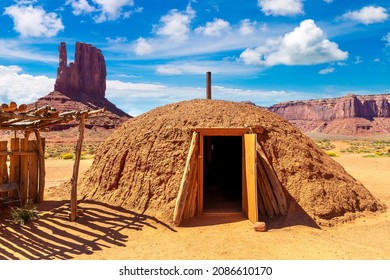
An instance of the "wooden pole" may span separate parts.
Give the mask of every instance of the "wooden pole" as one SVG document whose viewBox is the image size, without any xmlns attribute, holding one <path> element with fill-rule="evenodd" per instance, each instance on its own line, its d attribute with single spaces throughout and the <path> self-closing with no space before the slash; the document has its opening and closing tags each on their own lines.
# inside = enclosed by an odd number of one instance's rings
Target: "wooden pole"
<svg viewBox="0 0 390 280">
<path fill-rule="evenodd" d="M 38 201 L 39 202 L 43 202 L 44 200 L 45 178 L 45 170 L 44 145 L 44 141 L 43 137 L 42 139 L 38 130 L 34 130 L 37 142 L 38 158 L 39 177 L 38 180 L 38 191 L 39 193 L 37 197 Z"/>
<path fill-rule="evenodd" d="M 6 160 L 7 162 L 7 156 L 0 156 L 0 183 L 7 183 L 8 179 L 8 174 L 7 165 Z M 2 151 L 6 151 L 7 149 L 7 141 L 0 141 L 0 150 Z M 4 196 L 7 194 L 2 192 L 0 193 L 0 197 Z"/>
<path fill-rule="evenodd" d="M 206 75 L 206 93 L 207 99 L 212 99 L 211 94 L 211 72 L 207 72 Z"/>
<path fill-rule="evenodd" d="M 33 202 L 37 202 L 38 200 L 38 159 L 37 155 L 31 155 L 27 158 L 29 158 L 28 162 L 29 176 L 29 184 L 28 192 L 29 198 L 33 200 Z M 35 140 L 30 140 L 29 142 L 28 140 L 28 145 L 29 151 L 36 151 L 37 149 L 37 141 Z"/>
<path fill-rule="evenodd" d="M 8 170 L 6 160 L 7 162 L 7 156 L 2 156 L 4 155 L 0 156 L 0 183 L 7 183 L 8 181 Z M 0 150 L 3 151 L 7 151 L 7 141 L 0 141 Z"/>
<path fill-rule="evenodd" d="M 84 135 L 85 118 L 85 114 L 80 115 L 79 131 L 78 138 L 76 147 L 75 152 L 75 159 L 73 169 L 73 173 L 71 181 L 72 188 L 71 191 L 71 202 L 70 200 L 71 208 L 70 221 L 74 222 L 77 218 L 77 185 L 79 169 L 80 160 L 81 154 Z"/>
<path fill-rule="evenodd" d="M 173 220 L 174 224 L 178 226 L 181 222 L 185 206 L 185 202 L 186 202 L 191 183 L 191 179 L 194 179 L 194 171 L 197 171 L 195 166 L 196 162 L 195 160 L 197 155 L 196 151 L 198 140 L 198 132 L 193 132 L 192 138 L 189 151 L 187 158 L 185 167 L 178 194 L 176 201 L 174 212 Z"/>
<path fill-rule="evenodd" d="M 20 161 L 20 156 L 14 153 L 21 153 L 19 150 L 20 145 L 19 138 L 14 137 L 16 138 L 11 138 L 10 143 L 11 153 L 10 157 L 9 178 L 9 182 L 12 183 L 17 183 L 19 186 L 20 179 L 19 175 Z M 13 194 L 12 192 L 12 196 L 16 196 L 17 192 L 15 190 Z"/>
<path fill-rule="evenodd" d="M 28 199 L 28 186 L 29 188 L 28 179 L 28 156 L 21 156 L 20 165 L 20 192 L 22 205 L 25 205 Z M 25 152 L 28 151 L 28 139 L 23 137 L 20 141 L 20 143 L 21 151 Z"/>
</svg>

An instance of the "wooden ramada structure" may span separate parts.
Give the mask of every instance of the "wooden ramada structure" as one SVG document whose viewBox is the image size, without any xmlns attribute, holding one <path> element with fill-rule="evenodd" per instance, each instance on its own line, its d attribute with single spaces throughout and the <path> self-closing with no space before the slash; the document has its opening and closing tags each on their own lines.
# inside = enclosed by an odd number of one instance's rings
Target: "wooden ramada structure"
<svg viewBox="0 0 390 280">
<path fill-rule="evenodd" d="M 29 200 L 36 202 L 42 202 L 44 199 L 45 183 L 45 158 L 44 154 L 45 146 L 45 138 L 41 137 L 40 132 L 47 130 L 51 127 L 56 125 L 75 121 L 79 122 L 79 136 L 75 151 L 75 159 L 72 180 L 71 207 L 71 220 L 74 221 L 77 215 L 77 184 L 79 164 L 84 134 L 84 129 L 85 119 L 105 111 L 101 109 L 93 111 L 85 110 L 59 113 L 56 109 L 47 105 L 39 108 L 27 110 L 27 105 L 23 104 L 18 106 L 14 101 L 9 104 L 3 104 L 0 108 L 0 129 L 14 131 L 15 135 L 10 141 L 9 150 L 8 147 L 8 141 L 0 141 L 0 198 L 4 203 L 19 201 L 22 206 Z M 24 138 L 16 138 L 16 131 L 20 131 L 24 133 Z M 28 140 L 31 133 L 35 133 L 35 140 Z M 9 156 L 9 173 L 7 162 Z"/>
</svg>

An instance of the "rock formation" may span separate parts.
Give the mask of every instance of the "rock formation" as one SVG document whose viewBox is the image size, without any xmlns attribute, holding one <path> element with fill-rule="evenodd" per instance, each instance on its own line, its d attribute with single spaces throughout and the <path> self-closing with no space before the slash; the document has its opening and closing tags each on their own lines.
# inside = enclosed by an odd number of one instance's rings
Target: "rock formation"
<svg viewBox="0 0 390 280">
<path fill-rule="evenodd" d="M 45 105 L 49 105 L 61 112 L 65 111 L 89 109 L 94 110 L 102 108 L 106 109 L 105 117 L 101 117 L 89 119 L 86 125 L 87 128 L 95 127 L 113 128 L 118 126 L 131 117 L 105 98 L 106 82 L 106 67 L 105 60 L 100 50 L 90 44 L 80 43 L 76 43 L 75 52 L 75 60 L 68 65 L 66 45 L 63 41 L 59 47 L 59 63 L 57 73 L 57 78 L 54 87 L 54 91 L 39 99 L 33 104 L 28 105 L 31 107 L 35 106 L 38 107 Z M 76 125 L 71 123 L 57 127 L 55 129 L 62 129 L 71 127 Z"/>
<path fill-rule="evenodd" d="M 269 110 L 282 116 L 291 122 L 305 132 L 320 132 L 329 134 L 346 135 L 381 135 L 390 134 L 390 94 L 376 95 L 364 95 L 360 96 L 353 94 L 349 94 L 346 96 L 337 98 L 301 101 L 293 101 L 280 103 L 270 107 Z"/>
<path fill-rule="evenodd" d="M 96 98 L 105 98 L 106 82 L 106 67 L 105 60 L 100 50 L 89 44 L 81 43 L 77 42 L 75 49 L 75 60 L 68 65 L 67 64 L 67 54 L 66 45 L 63 41 L 59 47 L 59 64 L 57 72 L 57 79 L 54 88 L 54 90 L 73 98 L 78 99 L 84 95 Z"/>
</svg>

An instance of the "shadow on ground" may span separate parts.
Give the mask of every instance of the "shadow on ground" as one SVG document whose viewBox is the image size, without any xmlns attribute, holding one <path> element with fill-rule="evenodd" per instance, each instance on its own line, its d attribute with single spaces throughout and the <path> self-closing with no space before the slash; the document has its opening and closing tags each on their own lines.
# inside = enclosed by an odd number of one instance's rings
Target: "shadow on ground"
<svg viewBox="0 0 390 280">
<path fill-rule="evenodd" d="M 93 201 L 84 201 L 79 204 L 80 215 L 76 222 L 69 222 L 69 205 L 68 201 L 48 201 L 39 205 L 39 209 L 42 213 L 39 219 L 26 225 L 20 225 L 14 224 L 4 218 L 0 218 L 0 260 L 35 259 L 71 259 L 74 255 L 92 254 L 93 252 L 112 247 L 124 247 L 129 236 L 125 234 L 129 230 L 140 231 L 145 227 L 157 229 L 157 227 L 164 227 L 172 231 L 176 231 L 174 229 L 154 217 L 102 203 Z"/>
</svg>

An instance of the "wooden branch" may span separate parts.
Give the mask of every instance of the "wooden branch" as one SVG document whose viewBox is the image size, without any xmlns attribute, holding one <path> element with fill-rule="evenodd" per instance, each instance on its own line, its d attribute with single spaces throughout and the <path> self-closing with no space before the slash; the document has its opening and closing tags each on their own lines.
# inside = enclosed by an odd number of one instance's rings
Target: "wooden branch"
<svg viewBox="0 0 390 280">
<path fill-rule="evenodd" d="M 260 144 L 258 143 L 256 148 L 265 172 L 266 172 L 268 178 L 274 194 L 276 199 L 279 206 L 280 212 L 283 216 L 287 214 L 287 202 L 286 195 L 285 195 L 283 187 L 280 182 L 277 176 L 263 150 Z"/>
<path fill-rule="evenodd" d="M 73 168 L 73 173 L 71 181 L 72 186 L 71 193 L 71 202 L 70 200 L 71 208 L 70 221 L 74 222 L 77 218 L 77 189 L 78 177 L 80 160 L 81 154 L 84 135 L 84 131 L 85 117 L 82 115 L 80 119 L 79 128 L 79 133 L 76 147 L 75 152 L 75 160 Z"/>
<path fill-rule="evenodd" d="M 44 201 L 45 179 L 45 163 L 44 156 L 43 141 L 38 130 L 34 130 L 37 142 L 38 158 L 39 175 L 38 182 L 38 191 L 39 193 L 37 197 L 39 203 Z"/>
<path fill-rule="evenodd" d="M 0 130 L 22 130 L 29 131 L 48 127 L 63 123 L 67 123 L 74 120 L 79 120 L 82 118 L 86 119 L 101 113 L 105 112 L 105 108 L 90 111 L 86 109 L 79 111 L 74 110 L 66 112 L 60 113 L 54 108 L 47 105 L 32 110 L 26 111 L 27 106 L 25 104 L 21 104 L 18 108 L 15 102 L 11 102 L 10 106 L 4 103 L 0 108 Z"/>
</svg>

